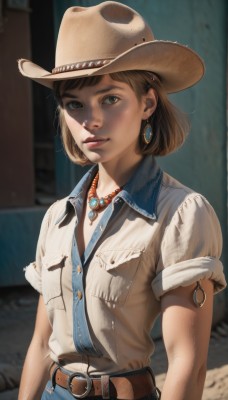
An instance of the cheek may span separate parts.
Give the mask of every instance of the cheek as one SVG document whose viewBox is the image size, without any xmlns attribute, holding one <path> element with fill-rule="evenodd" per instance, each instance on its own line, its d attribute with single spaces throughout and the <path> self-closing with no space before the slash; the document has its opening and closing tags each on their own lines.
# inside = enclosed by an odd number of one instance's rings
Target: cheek
<svg viewBox="0 0 228 400">
<path fill-rule="evenodd" d="M 140 131 L 142 119 L 141 118 L 141 113 L 140 115 L 139 110 L 136 106 L 135 108 L 128 110 L 130 109 L 125 109 L 117 119 L 116 124 L 120 123 L 124 130 L 131 131 L 131 136 L 138 136 Z"/>
<path fill-rule="evenodd" d="M 126 106 L 120 109 L 114 110 L 113 109 L 108 118 L 109 122 L 112 123 L 113 126 L 123 125 L 128 125 L 136 122 L 137 118 L 141 121 L 139 117 L 138 116 L 138 107 L 130 108 Z"/>
<path fill-rule="evenodd" d="M 65 113 L 65 116 L 64 114 L 66 124 L 72 135 L 75 139 L 75 136 L 77 136 L 81 129 L 81 126 L 79 122 L 74 118 L 69 115 L 70 114 Z"/>
</svg>

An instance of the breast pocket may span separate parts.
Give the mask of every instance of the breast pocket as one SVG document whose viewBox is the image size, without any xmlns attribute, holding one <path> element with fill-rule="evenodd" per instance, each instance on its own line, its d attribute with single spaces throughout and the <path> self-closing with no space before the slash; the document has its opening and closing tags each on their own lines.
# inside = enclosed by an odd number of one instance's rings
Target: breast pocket
<svg viewBox="0 0 228 400">
<path fill-rule="evenodd" d="M 42 290 L 44 302 L 47 306 L 49 310 L 52 309 L 65 309 L 64 305 L 62 293 L 62 270 L 65 264 L 66 256 L 61 254 L 62 255 L 51 255 L 45 256 L 42 260 Z"/>
<path fill-rule="evenodd" d="M 95 263 L 93 268 L 92 285 L 91 284 L 92 291 L 92 295 L 106 301 L 122 305 L 125 303 L 130 291 L 140 264 L 142 250 L 136 249 L 125 249 L 123 250 L 110 250 L 99 252 L 96 256 Z"/>
</svg>

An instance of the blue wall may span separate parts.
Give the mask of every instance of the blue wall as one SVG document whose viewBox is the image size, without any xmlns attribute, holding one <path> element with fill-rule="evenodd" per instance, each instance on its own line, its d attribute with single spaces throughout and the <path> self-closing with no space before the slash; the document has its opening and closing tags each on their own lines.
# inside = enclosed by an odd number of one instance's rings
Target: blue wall
<svg viewBox="0 0 228 400">
<path fill-rule="evenodd" d="M 46 208 L 40 207 L 33 208 L 6 210 L 0 210 L 0 286 L 8 286 L 21 285 L 25 284 L 23 268 L 34 260 L 35 254 L 36 244 L 40 227 L 41 220 Z"/>
</svg>

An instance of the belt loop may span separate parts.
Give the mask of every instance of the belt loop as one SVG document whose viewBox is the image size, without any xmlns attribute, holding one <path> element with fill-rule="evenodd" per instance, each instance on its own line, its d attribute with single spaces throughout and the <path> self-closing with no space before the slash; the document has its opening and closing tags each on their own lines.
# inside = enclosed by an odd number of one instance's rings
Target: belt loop
<svg viewBox="0 0 228 400">
<path fill-rule="evenodd" d="M 151 376 L 153 381 L 154 386 L 156 387 L 156 383 L 154 374 L 152 369 L 150 368 L 152 367 L 147 367 L 147 369 Z"/>
<path fill-rule="evenodd" d="M 162 398 L 161 397 L 161 392 L 157 386 L 156 387 L 156 382 L 155 377 L 153 371 L 150 367 L 147 367 L 148 372 L 150 373 L 153 381 L 154 387 L 155 385 L 156 394 L 158 395 L 158 399 Z"/>
<path fill-rule="evenodd" d="M 102 395 L 103 399 L 110 399 L 110 391 L 109 384 L 110 384 L 109 377 L 110 379 L 109 375 L 102 375 L 101 378 L 101 387 Z"/>
<path fill-rule="evenodd" d="M 54 391 L 56 384 L 56 379 L 55 381 L 56 374 L 58 369 L 60 369 L 60 366 L 57 365 L 54 369 L 51 376 L 51 383 L 52 385 L 51 390 Z"/>
<path fill-rule="evenodd" d="M 161 399 L 161 392 L 156 386 L 156 392 L 158 396 L 158 400 Z"/>
</svg>

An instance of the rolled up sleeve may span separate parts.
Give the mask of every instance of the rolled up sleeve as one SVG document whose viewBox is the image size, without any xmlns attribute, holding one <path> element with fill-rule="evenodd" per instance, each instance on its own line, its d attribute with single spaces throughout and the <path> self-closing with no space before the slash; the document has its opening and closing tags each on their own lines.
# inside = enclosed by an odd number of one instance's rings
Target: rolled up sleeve
<svg viewBox="0 0 228 400">
<path fill-rule="evenodd" d="M 152 282 L 152 288 L 157 299 L 159 299 L 167 292 L 180 286 L 187 286 L 201 279 L 209 279 L 213 281 L 215 293 L 221 291 L 226 285 L 222 264 L 220 260 L 222 245 L 222 238 L 220 226 L 216 215 L 212 207 L 204 197 L 198 194 L 190 194 L 179 207 L 176 211 L 168 224 L 161 242 L 160 255 L 156 270 L 156 275 Z"/>
<path fill-rule="evenodd" d="M 53 204 L 47 211 L 42 221 L 38 240 L 37 244 L 36 255 L 36 260 L 24 268 L 26 281 L 27 280 L 31 285 L 31 286 L 41 294 L 42 294 L 42 273 L 41 275 L 42 267 L 42 259 L 45 253 L 45 241 L 48 228 L 51 211 L 53 207 Z"/>
</svg>

